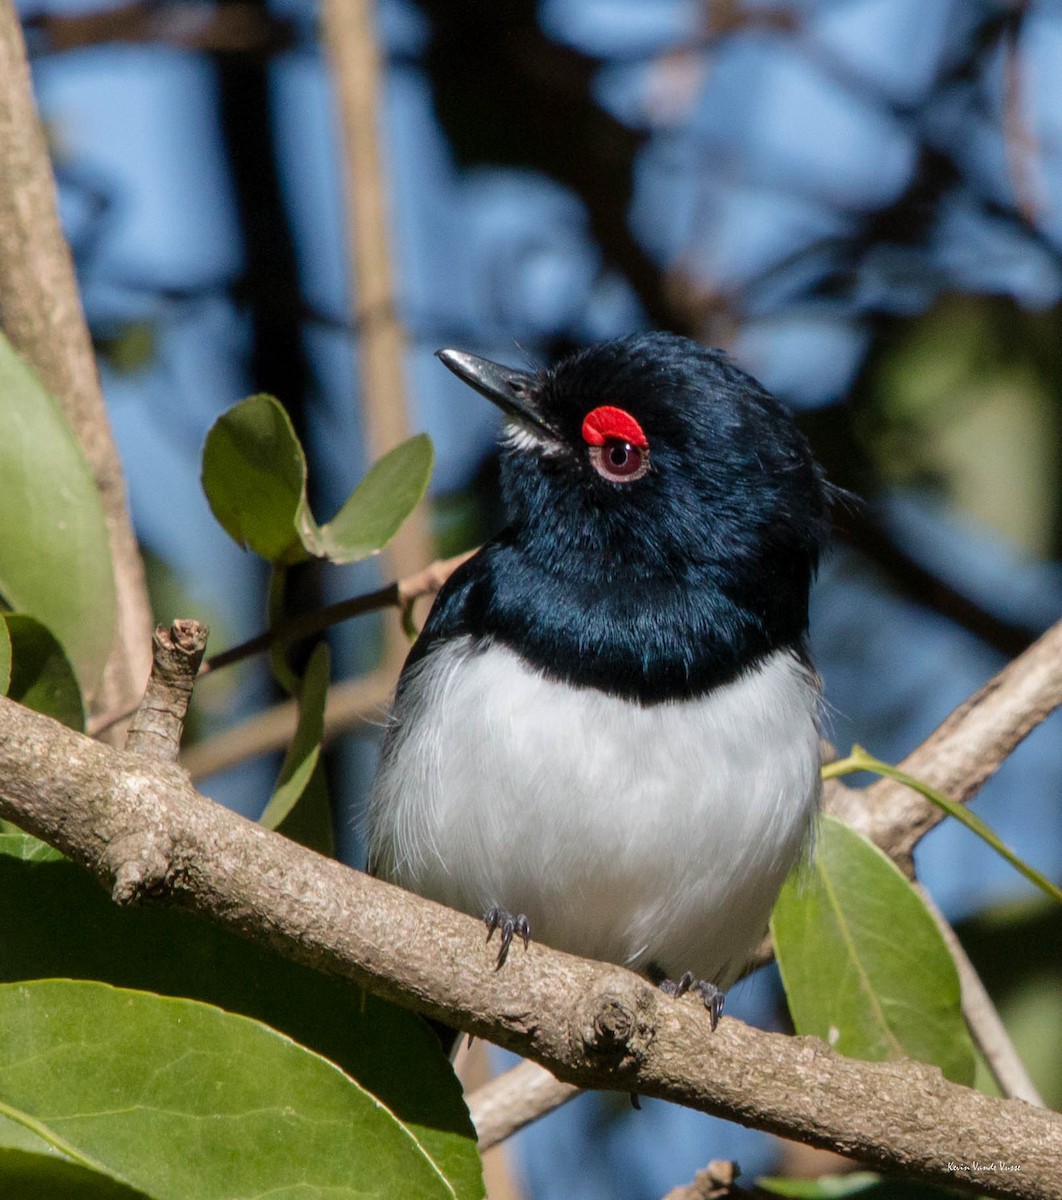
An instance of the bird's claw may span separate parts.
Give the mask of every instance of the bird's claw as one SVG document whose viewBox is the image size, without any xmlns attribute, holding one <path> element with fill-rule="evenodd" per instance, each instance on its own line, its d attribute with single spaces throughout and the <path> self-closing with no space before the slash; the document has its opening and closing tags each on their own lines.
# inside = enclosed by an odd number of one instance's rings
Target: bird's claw
<svg viewBox="0 0 1062 1200">
<path fill-rule="evenodd" d="M 724 993 L 714 984 L 704 980 L 697 980 L 690 971 L 686 971 L 677 982 L 666 978 L 659 981 L 658 987 L 668 995 L 677 998 L 691 991 L 699 995 L 709 1013 L 711 1029 L 714 1033 L 723 1011 L 725 999 Z"/>
<path fill-rule="evenodd" d="M 484 921 L 487 927 L 487 942 L 491 940 L 495 930 L 501 929 L 501 941 L 495 970 L 500 969 L 505 963 L 514 935 L 519 935 L 526 951 L 529 944 L 531 935 L 530 924 L 527 917 L 522 913 L 514 916 L 497 906 L 493 906 L 484 914 Z"/>
</svg>

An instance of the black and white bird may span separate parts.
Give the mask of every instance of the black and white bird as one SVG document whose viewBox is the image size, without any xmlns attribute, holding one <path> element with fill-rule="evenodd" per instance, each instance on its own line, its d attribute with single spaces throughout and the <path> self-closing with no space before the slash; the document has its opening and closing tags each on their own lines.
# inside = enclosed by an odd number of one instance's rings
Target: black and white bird
<svg viewBox="0 0 1062 1200">
<path fill-rule="evenodd" d="M 443 364 L 502 409 L 507 419 L 501 471 L 506 527 L 448 579 L 402 672 L 366 817 L 370 868 L 382 877 L 502 928 L 502 962 L 514 934 L 583 956 L 629 966 L 674 993 L 696 988 L 717 1020 L 723 997 L 763 934 L 780 886 L 808 842 L 820 791 L 819 687 L 806 650 L 809 590 L 828 527 L 828 486 L 788 411 L 722 354 L 678 336 L 654 333 L 599 344 L 538 373 L 515 370 L 460 351 L 439 351 Z"/>
</svg>

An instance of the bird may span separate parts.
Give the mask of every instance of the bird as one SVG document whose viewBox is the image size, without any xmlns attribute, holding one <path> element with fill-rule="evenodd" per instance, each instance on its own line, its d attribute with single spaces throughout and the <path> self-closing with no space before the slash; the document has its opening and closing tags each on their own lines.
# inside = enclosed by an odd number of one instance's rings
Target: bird
<svg viewBox="0 0 1062 1200">
<path fill-rule="evenodd" d="M 505 414 L 499 464 L 504 528 L 452 574 L 439 593 L 401 672 L 363 822 L 371 873 L 482 920 L 500 934 L 499 969 L 516 938 L 633 969 L 672 995 L 699 993 L 716 1028 L 726 994 L 762 938 L 781 885 L 810 843 L 821 792 L 820 684 L 807 652 L 809 592 L 829 533 L 830 486 L 789 410 L 721 352 L 676 334 L 651 331 L 591 345 L 541 370 L 520 370 L 456 349 L 436 352 L 443 364 Z"/>
</svg>

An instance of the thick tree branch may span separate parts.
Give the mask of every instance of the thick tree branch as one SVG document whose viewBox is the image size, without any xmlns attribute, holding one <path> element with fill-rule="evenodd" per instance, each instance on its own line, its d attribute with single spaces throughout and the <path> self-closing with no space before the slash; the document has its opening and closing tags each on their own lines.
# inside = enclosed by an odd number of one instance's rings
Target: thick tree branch
<svg viewBox="0 0 1062 1200">
<path fill-rule="evenodd" d="M 137 703 L 148 674 L 151 619 L 140 556 L 128 514 L 124 480 L 105 409 L 89 334 L 82 311 L 72 259 L 59 222 L 55 188 L 44 136 L 36 110 L 18 16 L 12 0 L 0 0 L 0 323 L 9 339 L 61 404 L 94 475 L 107 522 L 118 603 L 117 632 L 98 695 L 91 698 L 93 712 L 124 712 Z"/>
<path fill-rule="evenodd" d="M 180 768 L 111 749 L 6 700 L 0 700 L 0 815 L 54 844 L 126 898 L 156 898 L 191 908 L 224 926 L 315 967 L 347 977 L 370 990 L 532 1058 L 569 1082 L 657 1096 L 850 1155 L 880 1167 L 994 1196 L 1040 1198 L 1062 1194 L 1062 1117 L 1015 1101 L 994 1100 L 944 1080 L 937 1070 L 914 1062 L 868 1063 L 842 1058 L 817 1040 L 764 1033 L 726 1019 L 712 1036 L 699 1001 L 673 1001 L 625 969 L 578 959 L 533 943 L 498 972 L 478 922 L 323 858 L 212 803 L 195 792 Z M 949 1169 L 948 1164 L 992 1161 L 1016 1164 L 1020 1171 L 973 1175 Z"/>
</svg>

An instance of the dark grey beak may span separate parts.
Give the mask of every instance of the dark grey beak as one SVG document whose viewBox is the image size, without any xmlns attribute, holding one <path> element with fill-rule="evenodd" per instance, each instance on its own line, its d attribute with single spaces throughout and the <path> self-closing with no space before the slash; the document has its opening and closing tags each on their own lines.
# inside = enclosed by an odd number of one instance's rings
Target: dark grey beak
<svg viewBox="0 0 1062 1200">
<path fill-rule="evenodd" d="M 457 376 L 496 405 L 508 416 L 533 427 L 552 439 L 556 438 L 555 432 L 548 426 L 534 407 L 530 399 L 537 381 L 533 374 L 517 370 L 465 352 L 449 349 L 436 351 L 436 356 Z"/>
</svg>

